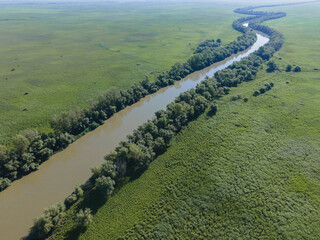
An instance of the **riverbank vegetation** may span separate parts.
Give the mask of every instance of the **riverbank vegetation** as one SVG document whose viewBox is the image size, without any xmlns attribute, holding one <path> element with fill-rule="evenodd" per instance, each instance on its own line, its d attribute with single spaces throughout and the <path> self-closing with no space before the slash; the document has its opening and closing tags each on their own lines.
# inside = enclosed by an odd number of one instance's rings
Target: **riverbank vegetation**
<svg viewBox="0 0 320 240">
<path fill-rule="evenodd" d="M 128 136 L 128 141 L 120 143 L 119 147 L 113 152 L 106 156 L 106 161 L 101 168 L 94 169 L 92 177 L 81 187 L 85 190 L 90 192 L 84 198 L 83 203 L 95 195 L 96 191 L 103 193 L 104 198 L 110 196 L 115 188 L 119 188 L 125 179 L 135 178 L 145 171 L 149 165 L 156 157 L 165 152 L 173 136 L 177 135 L 178 132 L 191 121 L 195 119 L 205 111 L 211 101 L 230 91 L 230 87 L 236 87 L 239 83 L 253 80 L 262 64 L 274 54 L 274 52 L 280 48 L 283 42 L 282 35 L 274 30 L 265 27 L 259 29 L 270 33 L 272 37 L 264 49 L 260 50 L 239 62 L 233 64 L 225 70 L 217 72 L 213 78 L 205 80 L 194 89 L 181 94 L 173 103 L 169 104 L 166 111 L 160 111 L 156 113 L 156 118 L 139 127 L 132 135 Z M 250 28 L 244 28 L 239 21 L 234 23 L 234 28 L 239 29 L 244 33 L 244 37 L 252 34 Z M 216 102 L 211 107 L 211 115 L 215 114 L 217 110 Z M 237 50 L 238 44 L 231 43 L 231 45 Z M 250 19 L 257 22 L 261 15 L 255 18 Z M 265 84 L 266 88 L 271 89 L 271 84 Z M 263 17 L 264 22 L 269 18 Z M 242 38 L 238 38 L 238 41 L 242 42 Z M 271 14 L 269 19 L 274 19 Z M 31 231 L 31 236 L 36 234 Z M 203 61 L 207 59 L 199 57 Z M 230 48 L 230 52 L 235 49 Z M 268 57 L 265 57 L 267 52 Z"/>
<path fill-rule="evenodd" d="M 95 195 L 88 196 L 70 208 L 66 217 L 52 235 L 51 239 L 95 239 L 99 238 L 116 239 L 164 239 L 179 238 L 186 239 L 209 238 L 235 238 L 239 239 L 258 238 L 292 239 L 315 238 L 320 235 L 319 208 L 320 197 L 319 162 L 319 112 L 317 108 L 320 102 L 320 97 L 316 94 L 320 89 L 318 71 L 320 52 L 312 47 L 320 40 L 317 36 L 304 34 L 305 28 L 297 28 L 291 21 L 309 23 L 319 18 L 315 5 L 303 7 L 306 13 L 301 15 L 301 8 L 288 7 L 289 18 L 271 24 L 283 32 L 286 39 L 284 46 L 272 59 L 282 68 L 293 62 L 303 67 L 304 71 L 300 73 L 290 73 L 282 72 L 268 73 L 259 70 L 256 80 L 243 83 L 236 88 L 231 88 L 231 95 L 241 94 L 248 97 L 250 101 L 230 101 L 228 96 L 218 99 L 219 109 L 216 115 L 212 117 L 208 112 L 199 116 L 197 120 L 192 122 L 175 137 L 167 151 L 150 164 L 149 169 L 141 176 L 125 185 L 106 201 Z M 74 231 L 75 224 L 73 217 L 77 210 L 86 206 L 91 207 L 95 213 L 93 222 L 85 233 Z M 272 90 L 258 97 L 251 97 L 252 92 L 271 81 L 275 84 Z M 310 45 L 300 45 L 300 41 L 308 41 L 301 36 L 307 36 L 314 40 Z M 304 61 L 311 50 L 314 54 L 312 60 Z M 316 31 L 319 26 L 308 26 Z"/>
<path fill-rule="evenodd" d="M 244 33 L 234 41 L 226 45 L 222 45 L 220 40 L 215 41 L 214 39 L 202 42 L 191 57 L 185 63 L 176 63 L 167 71 L 158 74 L 154 81 L 151 82 L 148 78 L 134 85 L 127 89 L 121 90 L 113 89 L 105 93 L 95 102 L 89 108 L 77 108 L 53 117 L 51 121 L 51 127 L 54 133 L 38 133 L 37 131 L 27 130 L 22 133 L 15 136 L 12 142 L 12 149 L 1 146 L 3 154 L 0 157 L 0 191 L 9 186 L 10 182 L 15 180 L 37 169 L 40 164 L 49 158 L 52 154 L 65 148 L 73 141 L 77 138 L 103 124 L 106 119 L 110 118 L 113 114 L 138 101 L 145 96 L 155 92 L 162 88 L 172 84 L 176 81 L 180 80 L 189 74 L 218 62 L 238 52 L 246 49 L 254 43 L 256 39 L 256 35 L 250 28 L 246 28 L 239 24 L 234 24 L 234 28 Z M 246 79 L 252 80 L 257 71 L 256 67 L 254 63 L 249 64 L 255 67 L 253 71 L 249 68 L 247 72 L 241 71 L 241 76 L 237 79 L 229 79 L 229 84 L 222 84 L 231 87 Z M 237 78 L 239 73 L 235 71 L 231 74 Z M 217 77 L 218 82 L 224 80 L 222 76 Z M 259 60 L 257 60 L 257 65 L 259 65 Z M 211 91 L 210 95 L 215 95 Z M 180 130 L 180 126 L 176 129 Z"/>
</svg>

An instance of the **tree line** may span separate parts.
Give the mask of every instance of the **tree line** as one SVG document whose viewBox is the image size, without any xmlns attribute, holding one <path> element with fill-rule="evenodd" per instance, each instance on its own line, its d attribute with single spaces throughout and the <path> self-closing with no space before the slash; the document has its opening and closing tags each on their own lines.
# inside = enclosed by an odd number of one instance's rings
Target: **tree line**
<svg viewBox="0 0 320 240">
<path fill-rule="evenodd" d="M 270 41 L 265 45 L 263 50 L 257 51 L 239 62 L 235 62 L 226 69 L 216 72 L 213 78 L 207 78 L 199 84 L 195 88 L 180 94 L 175 100 L 167 106 L 166 110 L 161 110 L 155 113 L 155 118 L 142 125 L 137 129 L 111 153 L 105 156 L 105 161 L 100 167 L 92 169 L 92 175 L 82 187 L 77 187 L 74 192 L 65 199 L 64 206 L 69 209 L 83 194 L 90 194 L 91 190 L 99 191 L 102 197 L 106 197 L 112 194 L 114 190 L 121 185 L 122 180 L 126 177 L 132 177 L 142 173 L 156 157 L 166 151 L 172 138 L 191 121 L 195 119 L 209 108 L 211 115 L 217 114 L 218 108 L 216 100 L 221 96 L 229 93 L 231 87 L 235 87 L 242 82 L 254 80 L 258 71 L 263 65 L 283 43 L 282 35 L 274 30 L 259 27 L 260 31 L 271 32 Z M 209 48 L 213 51 L 221 46 L 211 41 L 207 41 L 200 44 L 199 48 L 195 49 L 197 53 L 202 53 L 203 49 Z M 247 33 L 251 34 L 253 30 L 248 30 L 242 26 L 243 22 L 248 20 L 248 18 L 243 18 L 234 22 L 234 28 L 244 32 L 244 37 Z M 31 230 L 31 236 L 37 236 L 41 229 L 33 227 Z M 258 22 L 259 18 L 267 20 L 266 16 L 259 14 L 254 18 L 251 17 L 252 21 Z M 264 90 L 273 88 L 273 82 L 265 85 Z M 44 218 L 41 217 L 35 221 L 35 226 L 39 226 L 39 221 Z M 51 229 L 45 233 L 47 234 L 55 227 L 51 220 Z M 206 58 L 201 58 L 202 61 L 206 61 Z M 43 226 L 47 226 L 45 223 L 41 222 Z M 266 58 L 266 50 L 269 54 Z M 272 15 L 268 14 L 272 20 Z M 62 215 L 59 211 L 58 216 Z"/>
<path fill-rule="evenodd" d="M 157 77 L 155 81 L 151 82 L 147 78 L 140 82 L 133 85 L 129 88 L 124 90 L 112 89 L 101 95 L 96 102 L 87 108 L 76 108 L 53 117 L 50 124 L 54 132 L 48 134 L 44 133 L 39 133 L 34 130 L 26 130 L 14 137 L 11 142 L 10 146 L 0 145 L 0 192 L 8 187 L 11 182 L 33 171 L 37 170 L 39 165 L 53 154 L 64 149 L 77 138 L 101 125 L 109 118 L 122 109 L 137 102 L 142 98 L 157 91 L 161 88 L 174 84 L 174 82 L 180 80 L 189 74 L 209 66 L 245 49 L 252 45 L 256 40 L 256 35 L 252 29 L 245 29 L 242 36 L 238 37 L 235 41 L 223 46 L 220 39 L 201 42 L 191 57 L 184 63 L 176 63 L 167 71 L 160 73 Z"/>
</svg>

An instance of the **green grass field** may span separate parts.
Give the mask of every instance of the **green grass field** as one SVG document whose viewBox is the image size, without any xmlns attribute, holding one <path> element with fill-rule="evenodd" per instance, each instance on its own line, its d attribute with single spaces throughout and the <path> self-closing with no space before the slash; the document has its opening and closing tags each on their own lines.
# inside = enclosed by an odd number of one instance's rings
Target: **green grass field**
<svg viewBox="0 0 320 240">
<path fill-rule="evenodd" d="M 209 3 L 199 5 L 195 4 L 171 3 L 173 4 L 135 3 L 120 4 L 114 3 L 100 4 L 42 4 L 0 5 L 0 143 L 5 143 L 9 141 L 11 136 L 26 128 L 36 128 L 43 131 L 48 131 L 48 122 L 53 115 L 72 108 L 89 106 L 88 100 L 97 99 L 99 94 L 113 87 L 126 88 L 150 75 L 152 80 L 154 75 L 165 70 L 178 61 L 183 62 L 191 56 L 193 49 L 203 40 L 221 38 L 225 44 L 233 40 L 240 34 L 232 30 L 231 23 L 237 17 L 233 13 L 233 6 Z"/>
<path fill-rule="evenodd" d="M 313 70 L 320 67 L 320 33 L 319 18 L 318 11 L 320 4 L 316 4 L 286 7 L 280 8 L 289 14 L 286 18 L 266 23 L 281 31 L 285 37 L 285 45 L 273 58 L 283 71 L 287 64 L 298 64 L 304 70 L 300 73 L 267 73 L 263 70 L 259 72 L 257 79 L 232 89 L 231 94 L 219 100 L 219 110 L 216 116 L 210 117 L 205 113 L 192 123 L 175 138 L 167 152 L 155 160 L 141 177 L 125 185 L 106 202 L 97 198 L 86 199 L 71 208 L 67 216 L 54 233 L 52 239 L 224 239 L 317 239 L 320 235 L 320 161 L 320 111 L 320 71 Z M 94 210 L 94 221 L 84 233 L 76 229 L 74 219 L 75 211 L 86 206 Z M 254 91 L 270 81 L 275 82 L 275 87 L 265 94 L 255 97 L 251 96 Z M 239 94 L 250 99 L 246 104 L 243 100 L 231 101 L 231 95 Z"/>
</svg>

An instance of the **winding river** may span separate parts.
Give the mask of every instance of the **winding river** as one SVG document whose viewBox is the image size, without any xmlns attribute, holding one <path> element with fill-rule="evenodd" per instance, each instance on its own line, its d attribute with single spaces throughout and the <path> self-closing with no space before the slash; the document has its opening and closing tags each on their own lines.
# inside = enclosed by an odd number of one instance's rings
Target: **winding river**
<svg viewBox="0 0 320 240">
<path fill-rule="evenodd" d="M 72 192 L 77 184 L 84 183 L 91 175 L 91 168 L 100 165 L 103 161 L 103 157 L 117 146 L 120 141 L 125 140 L 127 135 L 129 134 L 140 125 L 153 117 L 156 111 L 163 109 L 181 93 L 193 88 L 207 76 L 212 77 L 216 71 L 224 69 L 234 62 L 240 60 L 258 49 L 270 40 L 257 32 L 257 40 L 253 46 L 247 50 L 192 74 L 171 86 L 162 89 L 157 92 L 142 99 L 137 103 L 117 113 L 98 128 L 82 137 L 70 145 L 63 151 L 56 154 L 40 166 L 39 170 L 28 175 L 19 180 L 15 181 L 9 188 L 0 193 L 0 240 L 16 240 L 28 234 L 29 229 L 32 225 L 33 219 L 41 215 L 44 209 L 49 206 L 58 202 L 63 202 L 66 196 Z"/>
</svg>

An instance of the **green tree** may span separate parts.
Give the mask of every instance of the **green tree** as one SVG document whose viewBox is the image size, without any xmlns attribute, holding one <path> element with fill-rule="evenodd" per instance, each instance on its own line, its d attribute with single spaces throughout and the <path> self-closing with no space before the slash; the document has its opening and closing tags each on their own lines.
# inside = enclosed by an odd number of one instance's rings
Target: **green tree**
<svg viewBox="0 0 320 240">
<path fill-rule="evenodd" d="M 0 168 L 1 170 L 1 166 L 7 162 L 8 156 L 8 150 L 6 146 L 2 145 L 0 145 Z"/>
<path fill-rule="evenodd" d="M 0 191 L 4 190 L 5 189 L 10 186 L 11 182 L 8 178 L 3 178 L 5 179 L 1 178 L 0 179 Z"/>
<path fill-rule="evenodd" d="M 289 64 L 288 66 L 287 64 L 286 71 L 286 72 L 290 72 L 292 70 L 292 66 Z"/>
<path fill-rule="evenodd" d="M 31 129 L 27 129 L 23 131 L 22 130 L 21 135 L 22 135 L 28 139 L 29 141 L 30 142 L 34 141 L 39 135 L 38 131 L 36 130 Z"/>
<path fill-rule="evenodd" d="M 31 239 L 40 239 L 38 240 L 44 239 L 48 235 L 51 230 L 53 226 L 53 224 L 49 216 L 44 215 L 35 220 L 34 224 L 31 229 Z"/>
<path fill-rule="evenodd" d="M 166 149 L 166 144 L 163 138 L 162 137 L 159 137 L 154 141 L 153 146 L 154 151 L 156 154 L 160 154 L 163 153 Z"/>
<path fill-rule="evenodd" d="M 218 106 L 216 102 L 213 102 L 210 107 L 211 112 L 214 116 L 218 110 Z"/>
<path fill-rule="evenodd" d="M 63 204 L 59 203 L 58 204 L 51 206 L 44 211 L 43 215 L 34 221 L 34 224 L 31 229 L 31 239 L 45 239 L 47 235 L 51 232 L 52 229 L 64 215 L 65 207 Z"/>
<path fill-rule="evenodd" d="M 266 71 L 270 73 L 271 72 L 275 72 L 273 71 L 279 70 L 279 69 L 275 62 L 273 61 L 269 61 L 267 64 L 268 67 Z"/>
<path fill-rule="evenodd" d="M 28 147 L 30 143 L 28 139 L 22 135 L 20 134 L 16 135 L 13 139 L 13 147 L 17 154 L 21 155 L 26 152 Z"/>
<path fill-rule="evenodd" d="M 253 96 L 257 96 L 260 95 L 260 91 L 259 90 L 255 90 L 253 94 Z"/>
<path fill-rule="evenodd" d="M 115 184 L 115 181 L 113 180 L 109 177 L 101 176 L 96 179 L 95 185 L 100 192 L 102 194 L 107 196 L 111 194 L 113 192 Z"/>
<path fill-rule="evenodd" d="M 301 67 L 300 66 L 296 66 L 294 69 L 294 72 L 301 72 Z"/>
<path fill-rule="evenodd" d="M 78 224 L 78 226 L 82 228 L 83 227 L 87 227 L 92 223 L 93 219 L 93 217 L 91 213 L 91 209 L 90 208 L 86 208 L 83 210 L 81 209 L 76 215 L 76 220 Z"/>
<path fill-rule="evenodd" d="M 76 194 L 73 193 L 67 197 L 64 201 L 64 203 L 68 209 L 73 203 L 75 203 L 78 199 L 78 198 Z"/>
<path fill-rule="evenodd" d="M 107 161 L 103 163 L 101 167 L 101 174 L 104 176 L 109 177 L 113 179 L 116 177 L 116 166 L 113 164 L 114 163 L 108 160 L 105 160 Z"/>
</svg>

